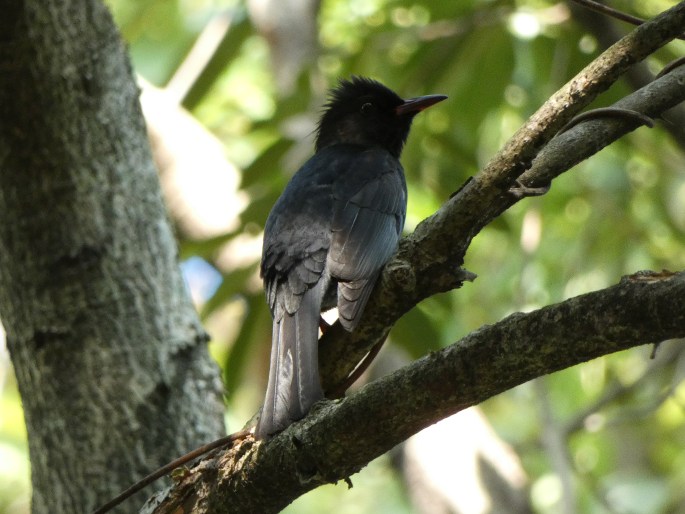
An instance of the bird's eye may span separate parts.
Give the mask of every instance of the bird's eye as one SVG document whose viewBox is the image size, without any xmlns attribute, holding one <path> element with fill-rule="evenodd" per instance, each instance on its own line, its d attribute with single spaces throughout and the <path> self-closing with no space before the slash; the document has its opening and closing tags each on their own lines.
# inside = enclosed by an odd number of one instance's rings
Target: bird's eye
<svg viewBox="0 0 685 514">
<path fill-rule="evenodd" d="M 366 115 L 370 114 L 373 110 L 374 107 L 372 103 L 367 103 L 369 102 L 365 103 L 361 106 L 361 110 L 362 114 Z"/>
</svg>

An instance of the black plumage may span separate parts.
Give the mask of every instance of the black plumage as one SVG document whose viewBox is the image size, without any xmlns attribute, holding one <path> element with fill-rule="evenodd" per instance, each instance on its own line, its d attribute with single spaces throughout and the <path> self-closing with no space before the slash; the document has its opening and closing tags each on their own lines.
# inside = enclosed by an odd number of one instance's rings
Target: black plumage
<svg viewBox="0 0 685 514">
<path fill-rule="evenodd" d="M 256 430 L 257 438 L 266 438 L 304 416 L 315 402 L 323 398 L 318 371 L 318 341 L 319 319 L 322 309 L 337 306 L 341 325 L 350 332 L 356 327 L 381 269 L 396 250 L 405 220 L 407 197 L 405 178 L 399 158 L 414 116 L 422 110 L 446 98 L 440 94 L 405 100 L 383 85 L 371 79 L 355 77 L 342 82 L 331 92 L 318 127 L 315 153 L 292 178 L 270 213 L 265 226 L 261 267 L 268 302 L 273 318 L 271 362 L 265 402 Z"/>
</svg>

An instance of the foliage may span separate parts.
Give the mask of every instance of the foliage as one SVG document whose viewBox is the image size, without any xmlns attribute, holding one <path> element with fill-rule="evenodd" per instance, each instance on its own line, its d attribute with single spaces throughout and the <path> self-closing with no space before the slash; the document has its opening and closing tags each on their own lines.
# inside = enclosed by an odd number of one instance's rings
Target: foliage
<svg viewBox="0 0 685 514">
<path fill-rule="evenodd" d="M 191 238 L 178 228 L 182 258 L 200 257 L 221 273 L 213 292 L 199 299 L 199 307 L 213 337 L 212 348 L 224 371 L 230 430 L 237 430 L 258 408 L 267 372 L 270 323 L 257 276 L 258 242 L 268 211 L 290 176 L 311 153 L 314 124 L 327 87 L 340 76 L 370 75 L 406 96 L 433 93 L 448 93 L 450 100 L 418 117 L 403 157 L 409 186 L 408 232 L 476 172 L 538 105 L 601 51 L 593 35 L 574 22 L 565 4 L 536 0 L 475 0 L 456 2 L 373 0 L 329 0 L 321 4 L 318 22 L 318 48 L 291 91 L 284 92 L 272 75 L 268 44 L 251 23 L 245 3 L 202 0 L 110 0 L 110 5 L 130 47 L 135 69 L 148 80 L 162 87 L 184 60 L 195 38 L 210 19 L 226 12 L 232 24 L 221 50 L 226 59 L 217 70 L 200 74 L 183 103 L 224 145 L 227 158 L 240 169 L 240 193 L 250 198 L 235 230 L 206 239 Z M 450 343 L 466 333 L 516 310 L 529 310 L 617 282 L 622 275 L 642 269 L 685 269 L 685 183 L 683 151 L 663 129 L 642 128 L 555 181 L 549 195 L 519 203 L 474 239 L 464 265 L 480 277 L 460 290 L 428 299 L 405 317 L 391 334 L 391 341 L 413 358 Z M 495 428 L 517 451 L 530 478 L 532 500 L 537 512 L 558 512 L 562 494 L 559 471 L 542 440 L 548 430 L 563 434 L 573 472 L 578 508 L 584 512 L 666 513 L 684 507 L 685 387 L 682 378 L 683 353 L 669 349 L 671 360 L 650 366 L 649 347 L 608 357 L 526 384 L 482 406 Z M 382 459 L 361 474 L 352 493 L 342 486 L 324 488 L 297 502 L 290 512 L 347 511 L 354 505 L 354 512 L 410 511 L 390 459 Z M 642 16 L 652 16 L 669 5 L 666 1 L 621 2 L 619 7 Z M 3 405 L 0 432 L 1 442 L 21 448 L 21 440 Z M 656 71 L 685 49 L 680 41 L 661 51 L 648 65 Z M 620 83 L 600 99 L 601 106 L 614 102 L 631 89 Z M 22 512 L 10 507 L 11 492 L 0 490 L 0 510 Z M 191 290 L 202 276 L 188 273 Z M 2 405 L 14 394 L 6 386 Z M 225 202 L 238 202 L 227 193 Z"/>
</svg>

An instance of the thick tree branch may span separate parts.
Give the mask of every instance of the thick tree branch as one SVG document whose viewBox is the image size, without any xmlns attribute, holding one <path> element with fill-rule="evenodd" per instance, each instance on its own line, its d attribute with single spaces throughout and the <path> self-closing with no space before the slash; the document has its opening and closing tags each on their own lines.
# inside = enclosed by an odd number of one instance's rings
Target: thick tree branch
<svg viewBox="0 0 685 514">
<path fill-rule="evenodd" d="M 618 285 L 527 314 L 515 314 L 492 326 L 486 326 L 444 350 L 429 355 L 339 401 L 321 403 L 303 421 L 292 426 L 266 444 L 250 442 L 205 460 L 184 475 L 172 490 L 160 497 L 161 505 L 153 512 L 276 512 L 302 494 L 322 484 L 344 479 L 390 448 L 431 423 L 528 380 L 612 352 L 650 342 L 685 336 L 685 273 L 628 277 Z M 402 241 L 399 253 L 387 267 L 357 332 L 348 335 L 336 324 L 326 333 L 321 350 L 323 380 L 328 389 L 341 382 L 369 349 L 386 336 L 390 325 L 418 302 L 435 293 L 451 289 L 473 277 L 459 268 L 471 240 L 479 231 L 517 201 L 508 189 L 527 169 L 539 181 L 534 160 L 559 129 L 625 71 L 677 35 L 685 24 L 685 1 L 638 28 L 599 57 L 543 105 L 513 137 L 494 159 L 409 237 Z M 621 135 L 603 129 L 602 134 L 592 134 L 592 139 L 605 138 L 607 143 Z M 624 133 L 635 128 L 635 122 L 611 120 L 606 123 L 620 125 Z M 652 117 L 663 111 L 653 97 L 647 101 Z M 584 129 L 584 123 L 567 132 L 567 137 Z M 683 83 L 671 101 L 678 103 Z"/>
<path fill-rule="evenodd" d="M 613 20 L 604 16 L 599 16 L 594 12 L 574 4 L 572 0 L 568 0 L 569 6 L 573 16 L 578 22 L 596 38 L 601 48 L 608 48 L 621 38 L 622 34 Z M 681 147 L 685 150 L 685 106 L 681 105 L 673 108 L 667 112 L 665 117 L 669 120 L 664 127 Z M 647 65 L 643 62 L 634 66 L 625 73 L 624 79 L 634 91 L 640 89 L 654 80 L 654 76 L 650 71 Z"/>
<path fill-rule="evenodd" d="M 685 1 L 636 29 L 602 54 L 548 100 L 509 141 L 481 172 L 468 182 L 432 216 L 422 222 L 413 234 L 403 240 L 397 255 L 386 267 L 358 328 L 353 334 L 348 334 L 337 324 L 323 336 L 320 354 L 322 379 L 326 390 L 334 390 L 373 346 L 386 337 L 390 327 L 405 313 L 426 297 L 458 287 L 462 282 L 474 278 L 460 268 L 471 240 L 486 226 L 517 201 L 507 190 L 519 177 L 529 169 L 538 153 L 571 118 L 614 82 L 633 65 L 679 34 L 685 24 Z M 618 127 L 610 138 L 603 128 L 599 133 L 586 134 L 585 147 L 594 148 L 594 152 L 583 151 L 576 159 L 571 159 L 572 152 L 567 148 L 560 152 L 547 152 L 547 158 L 556 162 L 557 175 L 637 126 L 633 121 L 612 119 L 593 123 Z M 673 96 L 661 98 L 651 89 L 634 109 L 654 117 L 684 100 L 685 87 L 679 82 L 680 72 L 669 77 L 668 84 Z M 570 131 L 564 140 L 577 136 L 586 124 L 582 124 Z"/>
<path fill-rule="evenodd" d="M 685 336 L 685 273 L 649 272 L 626 277 L 616 286 L 577 297 L 527 314 L 516 313 L 493 325 L 484 327 L 445 349 L 431 354 L 390 375 L 371 383 L 345 399 L 318 404 L 305 420 L 293 425 L 269 442 L 258 444 L 248 441 L 243 445 L 204 461 L 185 475 L 154 512 L 159 513 L 277 512 L 300 495 L 320 485 L 341 480 L 360 470 L 367 463 L 415 433 L 436 421 L 534 378 L 610 353 L 643 344 Z"/>
<path fill-rule="evenodd" d="M 639 121 L 613 117 L 607 117 L 585 121 L 554 137 L 537 156 L 532 166 L 519 178 L 524 184 L 534 186 L 547 183 L 577 164 L 598 152 L 613 142 L 641 125 Z M 612 107 L 638 112 L 654 118 L 659 118 L 662 113 L 685 101 L 685 64 L 675 69 L 639 90 L 615 103 Z"/>
</svg>

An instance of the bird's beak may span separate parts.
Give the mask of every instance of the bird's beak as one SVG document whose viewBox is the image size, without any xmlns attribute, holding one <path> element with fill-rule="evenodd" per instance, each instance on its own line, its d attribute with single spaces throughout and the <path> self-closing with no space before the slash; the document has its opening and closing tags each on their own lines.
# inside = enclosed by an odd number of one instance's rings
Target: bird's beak
<svg viewBox="0 0 685 514">
<path fill-rule="evenodd" d="M 448 98 L 446 95 L 427 95 L 425 96 L 418 97 L 405 100 L 403 104 L 401 104 L 395 108 L 395 115 L 416 114 L 433 105 Z"/>
</svg>

